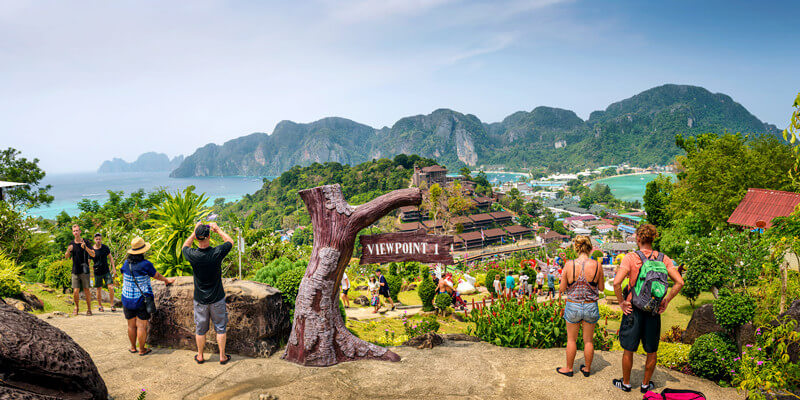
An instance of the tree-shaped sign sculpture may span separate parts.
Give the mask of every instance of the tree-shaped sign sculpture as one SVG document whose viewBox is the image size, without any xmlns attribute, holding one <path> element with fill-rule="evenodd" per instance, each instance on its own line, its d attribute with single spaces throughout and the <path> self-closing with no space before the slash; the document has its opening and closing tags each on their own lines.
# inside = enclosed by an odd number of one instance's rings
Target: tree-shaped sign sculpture
<svg viewBox="0 0 800 400">
<path fill-rule="evenodd" d="M 312 252 L 306 272 L 300 284 L 296 301 L 292 330 L 283 359 L 307 366 L 331 366 L 341 362 L 368 359 L 399 361 L 400 357 L 387 349 L 361 340 L 347 330 L 338 308 L 337 295 L 342 277 L 351 257 L 358 232 L 367 227 L 397 207 L 421 204 L 422 197 L 419 189 L 404 189 L 391 192 L 355 208 L 345 201 L 340 186 L 336 184 L 317 187 L 298 192 L 305 203 L 311 218 L 314 238 Z"/>
</svg>

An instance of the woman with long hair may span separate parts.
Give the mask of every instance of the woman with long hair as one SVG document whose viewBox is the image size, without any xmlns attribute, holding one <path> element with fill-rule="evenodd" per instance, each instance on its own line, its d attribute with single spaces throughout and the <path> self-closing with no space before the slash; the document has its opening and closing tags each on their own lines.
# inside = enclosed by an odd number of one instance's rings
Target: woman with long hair
<svg viewBox="0 0 800 400">
<path fill-rule="evenodd" d="M 599 289 L 604 281 L 604 273 L 601 265 L 590 257 L 593 246 L 589 237 L 585 236 L 577 236 L 574 241 L 574 248 L 577 254 L 577 258 L 566 262 L 564 266 L 559 291 L 566 294 L 566 303 L 564 312 L 567 328 L 566 367 L 555 368 L 558 373 L 569 377 L 573 376 L 573 365 L 577 350 L 577 339 L 579 331 L 583 327 L 584 351 L 585 365 L 580 366 L 581 373 L 586 377 L 590 375 L 594 352 L 593 339 L 595 326 L 600 317 L 598 305 Z"/>
<path fill-rule="evenodd" d="M 156 271 L 152 263 L 145 258 L 145 253 L 150 249 L 151 245 L 138 236 L 131 241 L 131 248 L 127 252 L 127 258 L 120 270 L 123 277 L 123 285 L 121 297 L 123 308 L 123 312 L 128 324 L 128 334 L 131 345 L 129 353 L 137 353 L 141 356 L 149 354 L 152 350 L 144 346 L 147 336 L 148 322 L 151 316 L 146 307 L 145 296 L 154 297 L 150 281 L 151 277 L 164 282 L 168 285 L 174 282 L 176 278 L 166 278 Z"/>
</svg>

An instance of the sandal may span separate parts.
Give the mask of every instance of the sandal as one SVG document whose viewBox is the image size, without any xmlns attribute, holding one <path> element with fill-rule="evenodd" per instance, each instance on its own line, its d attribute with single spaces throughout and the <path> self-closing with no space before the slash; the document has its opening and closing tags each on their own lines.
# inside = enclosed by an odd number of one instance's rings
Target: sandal
<svg viewBox="0 0 800 400">
<path fill-rule="evenodd" d="M 91 316 L 93 315 L 91 310 L 87 310 L 86 314 L 87 316 Z"/>
<path fill-rule="evenodd" d="M 144 356 L 149 354 L 153 351 L 152 350 L 151 348 L 146 348 L 144 351 L 139 353 L 139 356 Z"/>
<path fill-rule="evenodd" d="M 197 358 L 197 354 L 196 356 L 195 354 L 194 359 L 197 364 L 202 364 L 206 361 L 203 359 L 204 360 L 200 360 Z"/>
<path fill-rule="evenodd" d="M 130 349 L 127 350 L 131 353 L 138 353 L 138 350 L 134 348 Z"/>
<path fill-rule="evenodd" d="M 104 312 L 104 309 L 101 304 L 99 307 L 98 305 L 98 311 L 100 312 Z"/>
<path fill-rule="evenodd" d="M 116 312 L 116 308 L 113 306 L 111 306 L 111 312 Z"/>
<path fill-rule="evenodd" d="M 232 357 L 230 355 L 226 354 L 226 358 L 227 357 L 225 360 L 221 360 L 220 363 L 221 365 L 225 365 L 226 364 L 230 361 Z"/>
<path fill-rule="evenodd" d="M 574 371 L 568 372 L 563 372 L 561 371 L 561 367 L 557 367 L 559 368 L 556 368 L 556 372 L 562 375 L 569 377 L 573 377 L 574 373 Z"/>
<path fill-rule="evenodd" d="M 583 369 L 587 366 L 584 365 L 581 365 L 580 368 L 581 373 L 586 377 L 589 377 L 591 372 L 592 371 L 586 371 Z"/>
<path fill-rule="evenodd" d="M 73 312 L 72 314 L 73 316 L 77 316 L 79 313 L 79 309 L 76 308 Z"/>
</svg>

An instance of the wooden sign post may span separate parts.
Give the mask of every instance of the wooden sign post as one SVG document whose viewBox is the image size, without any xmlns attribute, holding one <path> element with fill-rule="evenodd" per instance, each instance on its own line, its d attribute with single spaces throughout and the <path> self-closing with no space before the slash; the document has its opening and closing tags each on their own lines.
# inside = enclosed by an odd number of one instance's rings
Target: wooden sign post
<svg viewBox="0 0 800 400">
<path fill-rule="evenodd" d="M 453 243 L 453 236 L 427 235 L 424 229 L 409 233 L 392 233 L 360 236 L 360 242 L 362 246 L 362 256 L 359 264 L 381 264 L 391 262 L 400 262 L 415 261 L 423 263 L 434 263 L 450 265 L 454 264 L 450 249 Z"/>
<path fill-rule="evenodd" d="M 314 239 L 310 260 L 297 294 L 292 330 L 283 359 L 307 366 L 331 366 L 341 362 L 368 359 L 399 361 L 400 357 L 387 349 L 361 340 L 348 331 L 338 308 L 338 295 L 341 279 L 352 255 L 356 237 L 359 232 L 398 207 L 422 204 L 422 195 L 418 188 L 396 190 L 356 207 L 349 205 L 343 197 L 339 184 L 316 187 L 298 192 L 304 202 L 311 217 Z"/>
</svg>

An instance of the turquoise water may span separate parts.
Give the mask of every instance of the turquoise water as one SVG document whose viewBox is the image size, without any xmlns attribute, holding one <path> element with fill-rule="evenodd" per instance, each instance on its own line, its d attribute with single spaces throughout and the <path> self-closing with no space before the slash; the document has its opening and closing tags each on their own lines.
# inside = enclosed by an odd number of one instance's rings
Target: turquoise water
<svg viewBox="0 0 800 400">
<path fill-rule="evenodd" d="M 217 198 L 221 197 L 228 201 L 234 201 L 240 199 L 244 194 L 253 193 L 262 187 L 262 177 L 210 177 L 170 178 L 168 172 L 158 172 L 156 173 L 124 173 L 108 174 L 86 173 L 58 174 L 48 174 L 42 182 L 43 185 L 50 184 L 52 188 L 49 193 L 55 197 L 54 202 L 49 206 L 31 209 L 28 213 L 32 215 L 52 219 L 63 210 L 74 216 L 80 212 L 76 204 L 84 199 L 96 200 L 102 203 L 108 200 L 107 190 L 123 191 L 127 194 L 140 189 L 150 192 L 162 188 L 172 191 L 182 190 L 190 185 L 194 185 L 197 193 L 205 193 L 209 200 L 209 205 Z M 270 179 L 275 177 L 266 177 Z"/>
<path fill-rule="evenodd" d="M 655 179 L 659 174 L 643 174 L 639 175 L 619 176 L 601 179 L 591 183 L 594 185 L 601 183 L 608 185 L 615 197 L 625 201 L 630 201 L 639 200 L 641 203 L 646 187 L 647 183 Z M 674 178 L 674 174 L 663 174 Z"/>
<path fill-rule="evenodd" d="M 526 173 L 506 172 L 485 172 L 488 181 L 492 184 L 498 186 L 505 182 L 517 182 L 521 176 L 526 179 L 530 177 L 530 175 Z M 447 176 L 455 177 L 461 175 L 453 173 L 451 173 Z M 479 171 L 470 171 L 473 176 L 477 175 Z"/>
</svg>

